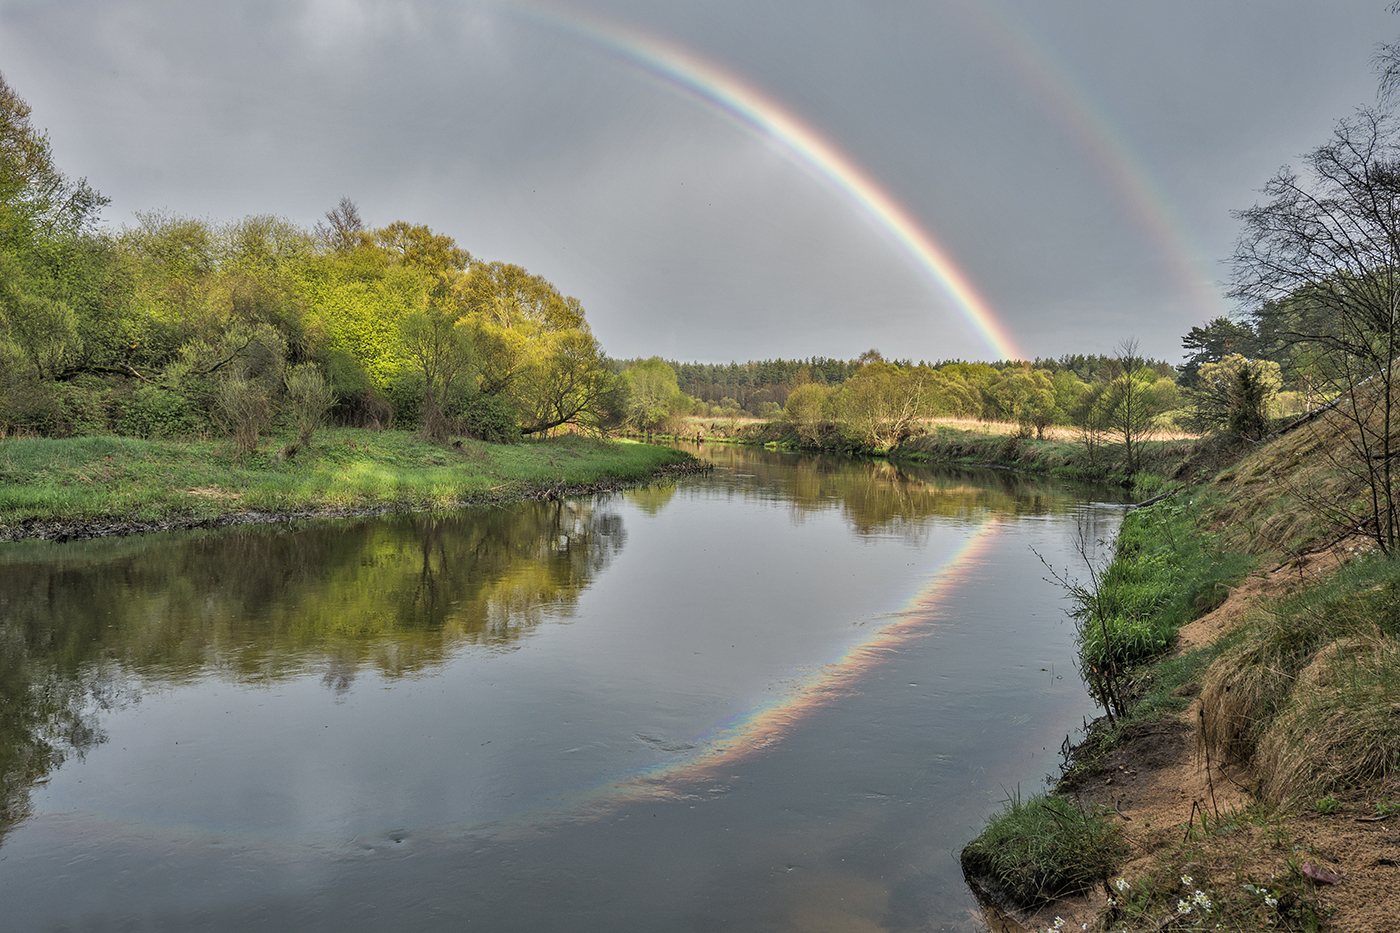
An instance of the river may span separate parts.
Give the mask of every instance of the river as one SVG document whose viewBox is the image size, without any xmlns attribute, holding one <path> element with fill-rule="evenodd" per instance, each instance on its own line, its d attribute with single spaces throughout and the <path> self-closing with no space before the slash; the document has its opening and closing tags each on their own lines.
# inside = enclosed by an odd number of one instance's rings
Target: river
<svg viewBox="0 0 1400 933">
<path fill-rule="evenodd" d="M 1071 625 L 1039 559 L 1073 569 L 1076 528 L 1095 540 L 1111 534 L 1123 507 L 1099 491 L 1005 473 L 937 470 L 715 446 L 697 450 L 717 465 L 710 475 L 594 500 L 87 541 L 0 545 L 0 808 L 0 904 L 7 930 L 774 931 L 970 931 L 982 928 L 957 866 L 956 852 L 1009 793 L 1035 791 L 1058 766 L 1060 741 L 1094 712 L 1074 669 Z"/>
</svg>

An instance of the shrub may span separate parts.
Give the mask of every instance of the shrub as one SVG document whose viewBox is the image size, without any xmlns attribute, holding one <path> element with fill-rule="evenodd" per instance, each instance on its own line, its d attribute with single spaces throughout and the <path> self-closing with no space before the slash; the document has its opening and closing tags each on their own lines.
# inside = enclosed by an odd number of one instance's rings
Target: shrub
<svg viewBox="0 0 1400 933">
<path fill-rule="evenodd" d="M 219 382 L 215 397 L 215 418 L 220 427 L 237 445 L 242 452 L 251 453 L 257 450 L 261 434 L 270 426 L 274 407 L 262 382 L 246 379 L 240 376 L 231 376 Z"/>
<path fill-rule="evenodd" d="M 521 439 L 518 413 L 509 400 L 502 396 L 489 394 L 473 394 L 463 399 L 455 408 L 453 415 L 464 433 L 475 439 L 493 443 L 513 443 Z"/>
<path fill-rule="evenodd" d="M 293 426 L 297 431 L 301 445 L 308 445 L 315 430 L 322 425 L 335 399 L 332 388 L 314 364 L 303 364 L 293 368 L 286 377 L 287 400 L 287 413 Z"/>
<path fill-rule="evenodd" d="M 112 390 L 100 379 L 88 377 L 77 379 L 71 382 L 56 384 L 55 391 L 58 408 L 58 423 L 56 433 L 87 435 L 108 434 L 111 430 L 106 407 Z"/>
<path fill-rule="evenodd" d="M 204 427 L 195 405 L 185 396 L 156 385 L 143 385 L 132 393 L 116 415 L 115 426 L 118 432 L 125 435 L 149 438 L 156 437 L 173 437 L 194 433 Z"/>
<path fill-rule="evenodd" d="M 963 849 L 960 859 L 964 873 L 974 886 L 1005 898 L 1017 907 L 1033 909 L 1060 897 L 1076 894 L 1106 880 L 1127 854 L 1120 829 L 1110 819 L 1107 808 L 1084 808 L 1065 797 L 1037 794 L 1023 800 L 1019 792 L 1006 800 L 1001 810 L 991 818 L 981 834 Z"/>
</svg>

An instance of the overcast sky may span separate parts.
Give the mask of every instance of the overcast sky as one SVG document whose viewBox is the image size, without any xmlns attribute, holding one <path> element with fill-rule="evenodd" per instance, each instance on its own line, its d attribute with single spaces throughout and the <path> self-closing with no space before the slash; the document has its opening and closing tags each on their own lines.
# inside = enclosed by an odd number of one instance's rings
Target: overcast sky
<svg viewBox="0 0 1400 933">
<path fill-rule="evenodd" d="M 646 65 L 638 50 L 672 47 L 757 92 L 847 157 L 917 223 L 984 297 L 1017 350 L 1029 357 L 1105 351 L 1132 335 L 1149 355 L 1179 361 L 1181 334 L 1231 307 L 1219 287 L 1238 228 L 1229 211 L 1250 206 L 1273 171 L 1325 140 L 1336 120 L 1375 100 L 1374 48 L 1400 34 L 1386 0 L 694 0 L 591 0 L 547 6 L 446 0 L 0 0 L 0 70 L 48 130 L 59 167 L 113 199 L 104 217 L 114 228 L 154 209 L 221 220 L 272 212 L 309 227 L 342 196 L 352 197 L 371 226 L 404 219 L 448 234 L 479 258 L 519 263 L 579 299 L 609 355 L 723 361 L 816 355 L 849 358 L 872 346 L 897 359 L 986 359 L 998 355 L 945 288 L 865 204 L 793 149 Z"/>
</svg>

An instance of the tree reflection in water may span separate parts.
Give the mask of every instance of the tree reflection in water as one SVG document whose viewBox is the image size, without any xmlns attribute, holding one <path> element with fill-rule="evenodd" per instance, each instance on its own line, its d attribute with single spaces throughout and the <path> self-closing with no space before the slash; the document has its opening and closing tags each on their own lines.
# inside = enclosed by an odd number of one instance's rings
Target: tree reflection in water
<svg viewBox="0 0 1400 933">
<path fill-rule="evenodd" d="M 623 549 L 626 537 L 621 518 L 604 500 L 535 503 L 448 515 L 412 515 L 55 544 L 44 542 L 3 545 L 0 556 L 0 838 L 30 812 L 30 791 L 64 761 L 102 743 L 101 711 L 138 698 L 142 690 L 214 676 L 235 682 L 264 684 L 322 669 L 321 682 L 341 698 L 353 688 L 358 672 L 368 667 L 389 678 L 415 674 L 442 663 L 462 647 L 509 651 L 545 620 L 568 618 L 587 584 Z"/>
</svg>

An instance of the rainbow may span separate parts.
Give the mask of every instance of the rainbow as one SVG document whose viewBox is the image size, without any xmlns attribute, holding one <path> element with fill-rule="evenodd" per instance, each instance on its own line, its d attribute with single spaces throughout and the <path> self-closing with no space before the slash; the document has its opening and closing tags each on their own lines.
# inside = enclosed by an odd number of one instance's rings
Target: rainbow
<svg viewBox="0 0 1400 933">
<path fill-rule="evenodd" d="M 1024 356 L 987 300 L 934 237 L 863 168 L 797 115 L 748 82 L 676 44 L 628 26 L 520 0 L 500 0 L 499 8 L 572 38 L 581 39 L 678 90 L 763 139 L 773 141 L 797 163 L 832 186 L 882 227 L 950 300 L 997 359 L 1020 359 Z"/>
<path fill-rule="evenodd" d="M 584 795 L 577 808 L 596 816 L 626 802 L 640 799 L 677 798 L 698 782 L 716 779 L 736 762 L 777 745 L 798 724 L 818 710 L 848 694 L 869 671 L 912 642 L 930 634 L 947 594 L 964 579 L 966 571 L 983 559 L 997 536 L 998 523 L 990 519 L 977 526 L 932 576 L 898 610 L 884 617 L 883 624 L 873 625 L 863 640 L 845 650 L 839 657 L 792 683 L 777 699 L 710 729 L 706 734 L 689 740 L 699 751 L 635 773 Z"/>
<path fill-rule="evenodd" d="M 1229 314 L 1230 309 L 1223 295 L 1202 270 L 1203 252 L 1194 245 L 1191 232 L 1124 134 L 1104 115 L 1103 108 L 1092 105 L 1093 95 L 1074 76 L 1072 70 L 1043 42 L 1008 14 L 980 0 L 963 0 L 952 7 L 981 38 L 1021 76 L 1023 86 L 1039 96 L 1072 138 L 1102 169 L 1142 230 L 1169 265 L 1180 290 L 1191 298 L 1195 313 L 1202 321 Z"/>
</svg>

